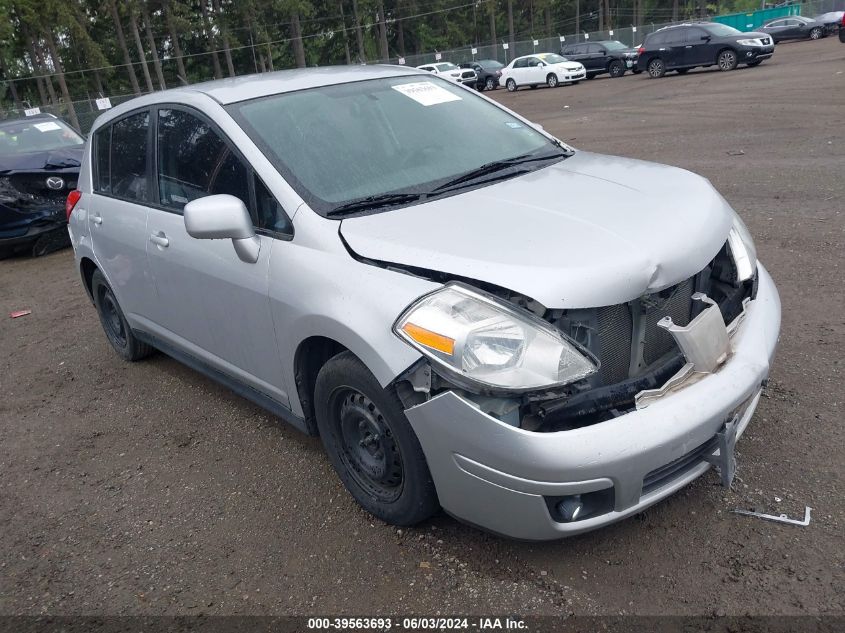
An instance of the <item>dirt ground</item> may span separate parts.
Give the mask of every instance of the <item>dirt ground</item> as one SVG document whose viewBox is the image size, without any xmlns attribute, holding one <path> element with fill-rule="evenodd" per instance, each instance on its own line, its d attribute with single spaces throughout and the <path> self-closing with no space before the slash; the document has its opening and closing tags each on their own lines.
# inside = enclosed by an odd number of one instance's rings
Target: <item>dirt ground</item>
<svg viewBox="0 0 845 633">
<path fill-rule="evenodd" d="M 373 519 L 358 508 L 335 477 L 317 439 L 302 436 L 253 405 L 161 354 L 137 365 L 121 362 L 108 346 L 67 250 L 40 259 L 14 258 L 0 264 L 0 614 L 430 614 L 510 612 L 524 614 L 841 614 L 845 613 L 843 362 L 845 355 L 845 259 L 845 44 L 829 39 L 778 45 L 775 57 L 759 67 L 726 73 L 706 69 L 653 81 L 637 75 L 493 96 L 579 148 L 679 165 L 707 176 L 744 218 L 755 237 L 760 256 L 778 285 L 783 303 L 783 331 L 771 383 L 738 450 L 739 472 L 732 492 L 722 490 L 713 472 L 645 513 L 600 531 L 558 542 L 534 544 L 503 540 L 441 516 L 414 529 L 396 529 Z M 801 517 L 806 504 L 814 509 L 809 528 L 781 525 L 730 513 L 737 506 Z M 7 313 L 26 308 L 33 314 L 12 320 Z"/>
</svg>

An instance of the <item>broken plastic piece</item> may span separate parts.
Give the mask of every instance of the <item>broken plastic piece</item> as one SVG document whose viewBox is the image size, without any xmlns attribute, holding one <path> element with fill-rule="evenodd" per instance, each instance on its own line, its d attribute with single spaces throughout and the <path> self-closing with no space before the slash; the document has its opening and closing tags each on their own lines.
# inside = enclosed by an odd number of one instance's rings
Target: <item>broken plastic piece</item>
<svg viewBox="0 0 845 633">
<path fill-rule="evenodd" d="M 32 310 L 18 310 L 10 313 L 10 318 L 17 318 L 31 314 Z"/>
<path fill-rule="evenodd" d="M 660 320 L 657 325 L 671 333 L 687 360 L 694 365 L 695 371 L 708 373 L 712 372 L 727 359 L 730 350 L 728 332 L 718 305 L 703 293 L 696 293 L 692 295 L 692 300 L 702 302 L 708 306 L 700 313 L 686 326 L 679 326 L 673 323 L 672 318 L 667 316 Z"/>
<path fill-rule="evenodd" d="M 803 520 L 790 518 L 785 514 L 773 515 L 740 509 L 735 509 L 731 511 L 738 514 L 757 517 L 765 520 L 801 526 L 808 526 L 810 522 L 812 508 L 806 505 L 804 518 Z"/>
</svg>

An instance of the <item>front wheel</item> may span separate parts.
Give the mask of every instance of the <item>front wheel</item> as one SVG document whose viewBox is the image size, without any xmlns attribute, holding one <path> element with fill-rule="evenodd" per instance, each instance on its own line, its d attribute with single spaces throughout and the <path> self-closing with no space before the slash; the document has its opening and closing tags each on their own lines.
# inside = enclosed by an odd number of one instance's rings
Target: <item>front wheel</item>
<svg viewBox="0 0 845 633">
<path fill-rule="evenodd" d="M 517 85 L 514 79 L 508 79 L 506 83 L 507 90 L 510 92 L 515 92 L 517 89 Z"/>
<path fill-rule="evenodd" d="M 554 73 L 550 73 L 547 77 L 547 84 L 549 88 L 556 88 L 558 85 L 558 78 L 556 74 Z"/>
<path fill-rule="evenodd" d="M 656 58 L 651 60 L 648 64 L 647 69 L 648 73 L 651 78 L 660 78 L 664 76 L 666 71 L 665 64 L 661 58 Z"/>
<path fill-rule="evenodd" d="M 717 63 L 721 71 L 732 71 L 737 67 L 738 59 L 736 53 L 730 49 L 721 51 L 717 59 Z"/>
<path fill-rule="evenodd" d="M 608 67 L 608 72 L 611 78 L 622 77 L 625 73 L 625 69 L 623 65 L 619 60 L 614 60 Z"/>
<path fill-rule="evenodd" d="M 346 488 L 363 508 L 380 519 L 395 525 L 413 525 L 433 515 L 439 507 L 436 491 L 422 449 L 405 415 L 400 401 L 391 388 L 384 389 L 358 358 L 349 352 L 343 352 L 327 362 L 319 372 L 315 386 L 315 413 L 320 436 L 332 465 Z"/>
<path fill-rule="evenodd" d="M 817 27 L 811 30 L 809 35 L 810 39 L 814 40 L 818 40 L 819 39 L 823 36 L 823 32 L 821 28 Z"/>
<path fill-rule="evenodd" d="M 490 91 L 495 89 L 497 86 L 492 77 L 488 77 L 486 80 L 485 85 L 486 90 Z"/>
</svg>

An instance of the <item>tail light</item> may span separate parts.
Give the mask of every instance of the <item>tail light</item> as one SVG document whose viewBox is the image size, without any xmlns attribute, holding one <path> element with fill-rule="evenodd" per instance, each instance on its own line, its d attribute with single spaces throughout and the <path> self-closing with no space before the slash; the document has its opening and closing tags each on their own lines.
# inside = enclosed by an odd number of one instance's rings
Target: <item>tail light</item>
<svg viewBox="0 0 845 633">
<path fill-rule="evenodd" d="M 645 51 L 645 48 L 642 46 L 638 48 L 637 53 L 638 55 L 642 55 Z"/>
<path fill-rule="evenodd" d="M 69 221 L 71 214 L 82 195 L 82 192 L 78 190 L 72 190 L 68 195 L 66 200 L 65 209 L 68 222 Z"/>
</svg>

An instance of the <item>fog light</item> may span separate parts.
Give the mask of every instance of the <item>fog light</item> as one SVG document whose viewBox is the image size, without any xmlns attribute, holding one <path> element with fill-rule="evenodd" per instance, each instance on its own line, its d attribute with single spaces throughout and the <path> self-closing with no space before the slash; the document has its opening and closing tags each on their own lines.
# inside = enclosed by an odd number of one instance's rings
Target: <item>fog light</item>
<svg viewBox="0 0 845 633">
<path fill-rule="evenodd" d="M 581 495 L 574 495 L 572 496 L 566 497 L 557 504 L 557 509 L 564 522 L 571 522 L 577 520 L 583 509 L 583 504 L 581 499 Z"/>
</svg>

